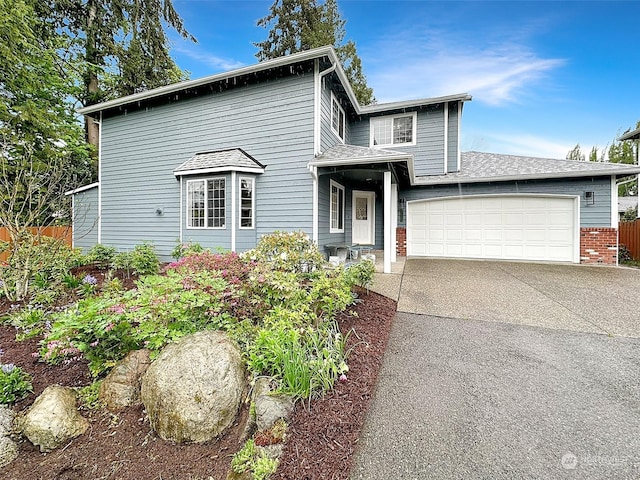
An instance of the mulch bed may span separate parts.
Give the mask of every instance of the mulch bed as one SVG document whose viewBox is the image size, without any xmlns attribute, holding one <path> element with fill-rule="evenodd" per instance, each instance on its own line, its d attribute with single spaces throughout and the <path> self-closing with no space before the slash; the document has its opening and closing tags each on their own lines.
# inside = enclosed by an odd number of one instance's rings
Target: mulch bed
<svg viewBox="0 0 640 480">
<path fill-rule="evenodd" d="M 44 455 L 26 440 L 19 440 L 20 454 L 17 460 L 0 471 L 0 477 L 7 480 L 39 479 L 44 480 L 71 480 L 104 479 L 133 480 L 185 479 L 194 480 L 225 479 L 232 455 L 240 448 L 244 421 L 248 412 L 245 407 L 236 423 L 222 439 L 204 444 L 178 445 L 164 441 L 152 432 L 143 407 L 134 407 L 115 414 L 100 410 L 81 413 L 90 421 L 90 430 L 65 446 Z M 339 318 L 343 334 L 349 333 L 348 346 L 351 350 L 347 380 L 337 384 L 335 390 L 321 399 L 308 403 L 299 402 L 289 425 L 285 447 L 278 471 L 272 478 L 301 480 L 324 479 L 348 479 L 353 457 L 380 366 L 396 308 L 396 302 L 373 293 L 361 295 L 363 300 L 352 309 L 358 316 L 346 313 Z M 14 327 L 0 325 L 0 347 L 5 352 L 0 360 L 21 366 L 33 376 L 35 392 L 14 407 L 18 412 L 27 409 L 47 385 L 83 386 L 92 383 L 85 363 L 51 366 L 39 362 L 30 355 L 38 349 L 37 339 L 16 343 Z M 0 303 L 0 312 L 8 310 L 9 305 Z"/>
</svg>

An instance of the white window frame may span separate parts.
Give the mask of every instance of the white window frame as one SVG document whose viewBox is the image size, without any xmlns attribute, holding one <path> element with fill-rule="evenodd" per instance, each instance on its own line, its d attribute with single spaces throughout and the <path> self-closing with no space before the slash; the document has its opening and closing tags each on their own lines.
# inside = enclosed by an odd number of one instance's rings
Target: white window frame
<svg viewBox="0 0 640 480">
<path fill-rule="evenodd" d="M 214 177 L 189 180 L 186 181 L 187 186 L 186 191 L 186 221 L 187 229 L 206 230 L 204 229 L 221 230 L 226 229 L 226 224 L 227 204 L 226 200 L 227 188 L 227 181 L 225 176 L 218 176 Z M 208 226 L 209 220 L 213 219 L 209 211 L 209 193 L 208 182 L 213 181 L 218 181 L 221 180 L 224 182 L 224 198 L 225 202 L 224 211 L 224 225 L 220 226 Z M 204 226 L 195 226 L 192 224 L 190 194 L 190 185 L 197 183 L 204 183 Z"/>
<path fill-rule="evenodd" d="M 329 221 L 330 233 L 344 233 L 345 221 L 345 206 L 346 202 L 345 191 L 345 187 L 333 180 L 330 180 L 329 211 Z M 334 187 L 337 193 L 336 205 L 341 211 L 342 216 L 340 218 L 339 211 L 334 210 L 334 201 L 333 203 Z M 342 205 L 339 205 L 339 201 L 340 197 L 339 192 L 342 192 Z M 335 218 L 338 223 L 334 228 L 334 212 L 337 214 Z M 339 228 L 339 221 L 342 217 L 342 228 Z"/>
<path fill-rule="evenodd" d="M 370 118 L 370 148 L 400 147 L 405 146 L 416 146 L 417 126 L 417 112 L 409 112 L 407 113 L 375 117 Z M 393 122 L 398 118 L 402 118 L 405 117 L 412 117 L 412 142 L 397 143 L 393 143 Z M 374 144 L 374 129 L 376 123 L 391 120 L 392 129 L 391 134 L 391 143 L 379 144 Z"/>
<path fill-rule="evenodd" d="M 331 94 L 331 130 L 340 140 L 343 144 L 345 142 L 346 132 L 346 115 L 344 110 L 338 101 L 333 92 Z M 338 130 L 334 126 L 334 103 L 338 109 Z M 340 121 L 342 118 L 342 131 L 340 131 Z"/>
<path fill-rule="evenodd" d="M 238 228 L 242 230 L 251 230 L 255 229 L 255 177 L 239 176 L 239 192 L 238 203 L 239 207 L 238 218 Z M 242 214 L 243 204 L 242 206 L 243 199 L 242 194 L 243 190 L 242 185 L 243 181 L 249 182 L 251 194 L 251 226 L 242 226 L 242 220 L 247 218 L 243 217 Z"/>
</svg>

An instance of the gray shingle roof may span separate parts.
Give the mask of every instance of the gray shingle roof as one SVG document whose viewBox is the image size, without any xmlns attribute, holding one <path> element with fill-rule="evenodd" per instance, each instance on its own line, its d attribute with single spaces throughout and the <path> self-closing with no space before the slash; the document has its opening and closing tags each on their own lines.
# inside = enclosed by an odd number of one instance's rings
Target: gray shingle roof
<svg viewBox="0 0 640 480">
<path fill-rule="evenodd" d="M 622 135 L 619 139 L 620 141 L 636 139 L 640 139 L 640 128 L 639 128 L 632 131 L 626 133 Z"/>
<path fill-rule="evenodd" d="M 629 196 L 627 197 L 618 197 L 618 212 L 622 213 L 628 210 L 628 209 L 637 207 L 638 203 L 638 196 Z"/>
<path fill-rule="evenodd" d="M 432 176 L 423 176 L 416 178 L 416 185 L 428 185 L 461 183 L 508 181 L 530 179 L 561 178 L 590 176 L 631 175 L 640 173 L 640 167 L 636 165 L 627 165 L 602 162 L 587 162 L 508 155 L 477 152 L 463 152 L 461 158 L 461 172 Z"/>
<path fill-rule="evenodd" d="M 265 167 L 241 149 L 237 148 L 234 149 L 198 153 L 182 164 L 173 171 L 175 176 L 211 172 L 216 171 L 229 171 L 233 170 L 248 171 L 254 171 L 257 173 L 262 173 Z"/>
<path fill-rule="evenodd" d="M 388 161 L 391 159 L 407 158 L 412 155 L 402 152 L 388 149 L 372 148 L 358 146 L 345 144 L 339 144 L 331 147 L 313 160 L 310 165 L 332 162 L 343 162 L 348 163 L 377 161 L 375 160 Z"/>
</svg>

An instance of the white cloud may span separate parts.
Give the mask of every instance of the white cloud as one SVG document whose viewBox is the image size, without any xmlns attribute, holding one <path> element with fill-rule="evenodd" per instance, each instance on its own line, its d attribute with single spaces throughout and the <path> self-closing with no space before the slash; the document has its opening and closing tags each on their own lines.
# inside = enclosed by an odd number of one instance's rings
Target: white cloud
<svg viewBox="0 0 640 480">
<path fill-rule="evenodd" d="M 569 151 L 575 146 L 570 144 L 552 140 L 534 135 L 526 134 L 498 134 L 491 133 L 487 134 L 472 135 L 463 139 L 462 146 L 464 151 L 471 150 L 498 152 L 504 154 L 519 155 L 546 158 L 564 159 Z M 587 149 L 586 154 L 590 153 Z"/>
<path fill-rule="evenodd" d="M 554 69 L 564 65 L 565 60 L 541 57 L 522 43 L 509 40 L 502 42 L 488 42 L 483 46 L 478 38 L 455 38 L 439 31 L 426 36 L 406 34 L 401 38 L 383 40 L 375 51 L 375 59 L 367 58 L 366 63 L 373 68 L 367 68 L 368 78 L 379 101 L 383 102 L 422 97 L 430 97 L 464 92 L 473 95 L 475 100 L 491 105 L 499 105 L 515 102 Z"/>
<path fill-rule="evenodd" d="M 203 50 L 200 46 L 191 44 L 187 45 L 176 44 L 172 46 L 172 51 L 188 57 L 195 61 L 204 65 L 214 73 L 220 71 L 227 71 L 239 68 L 245 65 L 244 63 L 239 61 L 222 57 Z"/>
</svg>

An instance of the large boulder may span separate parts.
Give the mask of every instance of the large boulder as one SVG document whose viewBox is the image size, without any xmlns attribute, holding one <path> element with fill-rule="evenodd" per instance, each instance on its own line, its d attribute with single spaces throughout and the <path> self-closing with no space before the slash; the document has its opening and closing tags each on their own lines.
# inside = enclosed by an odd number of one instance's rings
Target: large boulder
<svg viewBox="0 0 640 480">
<path fill-rule="evenodd" d="M 152 428 L 164 439 L 179 442 L 205 442 L 219 436 L 234 420 L 237 415 L 242 399 L 245 387 L 245 371 L 240 352 L 233 342 L 223 333 L 214 331 L 203 331 L 183 338 L 178 343 L 167 346 L 150 366 L 142 377 L 141 390 L 141 398 L 149 417 Z"/>
<path fill-rule="evenodd" d="M 140 403 L 140 385 L 142 376 L 150 364 L 150 354 L 149 350 L 144 349 L 131 352 L 120 362 L 116 365 L 102 382 L 99 391 L 99 400 L 110 410 L 119 410 L 131 406 L 136 405 Z"/>
<path fill-rule="evenodd" d="M 67 441 L 84 433 L 89 425 L 88 421 L 79 414 L 76 407 L 76 394 L 71 388 L 54 385 L 46 388 L 19 422 L 21 431 L 34 445 L 39 446 L 41 452 L 49 452 Z"/>
</svg>

